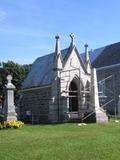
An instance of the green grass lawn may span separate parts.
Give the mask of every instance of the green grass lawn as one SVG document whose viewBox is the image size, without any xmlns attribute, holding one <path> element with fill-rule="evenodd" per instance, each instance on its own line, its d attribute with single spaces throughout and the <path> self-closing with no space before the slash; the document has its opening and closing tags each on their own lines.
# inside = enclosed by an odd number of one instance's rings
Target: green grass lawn
<svg viewBox="0 0 120 160">
<path fill-rule="evenodd" d="M 85 126 L 78 126 L 74 123 L 67 124 L 49 125 L 25 125 L 19 129 L 8 129 L 0 130 L 0 160 L 116 160 L 120 160 L 120 123 L 111 122 L 107 124 L 89 124 Z"/>
</svg>

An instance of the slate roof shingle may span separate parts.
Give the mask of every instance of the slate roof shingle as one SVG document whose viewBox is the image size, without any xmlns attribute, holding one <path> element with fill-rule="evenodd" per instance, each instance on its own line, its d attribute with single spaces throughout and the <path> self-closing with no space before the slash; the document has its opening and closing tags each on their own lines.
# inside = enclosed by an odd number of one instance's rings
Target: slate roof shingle
<svg viewBox="0 0 120 160">
<path fill-rule="evenodd" d="M 52 83 L 55 77 L 55 73 L 53 69 L 54 69 L 54 55 L 56 54 L 52 53 L 38 58 L 37 58 L 33 64 L 30 71 L 22 83 L 22 88 L 28 88 L 35 87 L 43 85 L 48 85 Z M 67 48 L 62 50 L 61 49 L 61 53 L 63 60 L 65 59 L 68 52 L 69 48 Z"/>
</svg>

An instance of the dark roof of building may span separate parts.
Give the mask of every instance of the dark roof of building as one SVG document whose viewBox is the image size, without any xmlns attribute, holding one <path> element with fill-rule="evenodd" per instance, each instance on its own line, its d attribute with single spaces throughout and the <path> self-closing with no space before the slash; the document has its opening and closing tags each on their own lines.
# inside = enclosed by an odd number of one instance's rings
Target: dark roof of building
<svg viewBox="0 0 120 160">
<path fill-rule="evenodd" d="M 92 64 L 95 59 L 102 53 L 105 48 L 106 47 L 103 47 L 89 51 L 90 64 L 91 63 Z M 84 63 L 85 53 L 82 53 L 81 56 Z"/>
<path fill-rule="evenodd" d="M 105 47 L 104 48 L 102 52 L 92 61 L 92 67 L 97 68 L 103 67 L 116 64 L 120 63 L 120 42 L 117 43 L 113 44 L 112 44 Z"/>
</svg>

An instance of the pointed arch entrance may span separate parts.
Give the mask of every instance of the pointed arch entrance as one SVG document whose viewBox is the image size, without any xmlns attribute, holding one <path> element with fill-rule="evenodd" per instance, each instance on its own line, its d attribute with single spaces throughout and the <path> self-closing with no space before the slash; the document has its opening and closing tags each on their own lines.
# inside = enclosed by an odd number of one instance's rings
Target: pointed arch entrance
<svg viewBox="0 0 120 160">
<path fill-rule="evenodd" d="M 78 88 L 76 82 L 73 80 L 72 80 L 69 87 L 69 112 L 77 112 L 78 110 Z"/>
</svg>

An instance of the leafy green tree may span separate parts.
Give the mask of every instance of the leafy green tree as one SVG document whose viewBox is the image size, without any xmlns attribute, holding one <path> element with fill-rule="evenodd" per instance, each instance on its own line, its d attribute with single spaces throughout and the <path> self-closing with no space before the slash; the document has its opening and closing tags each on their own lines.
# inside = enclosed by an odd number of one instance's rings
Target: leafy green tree
<svg viewBox="0 0 120 160">
<path fill-rule="evenodd" d="M 17 95 L 17 91 L 20 90 L 21 86 L 21 84 L 23 80 L 29 71 L 31 67 L 31 66 L 30 64 L 22 65 L 21 65 L 17 63 L 12 62 L 14 61 L 8 61 L 7 63 L 3 63 L 3 69 L 0 70 L 0 95 L 4 94 L 3 93 L 3 86 L 5 85 L 6 81 L 6 76 L 9 74 L 11 74 L 13 78 L 12 82 L 14 82 L 12 83 L 16 86 L 16 90 L 15 94 Z"/>
<path fill-rule="evenodd" d="M 21 86 L 21 83 L 30 69 L 31 65 L 26 65 L 28 64 L 24 65 L 20 65 L 17 63 L 12 62 L 14 61 L 9 61 L 6 63 L 4 63 L 4 67 L 6 74 L 11 74 L 13 78 L 13 81 L 12 81 L 15 86 L 16 86 L 17 90 L 19 90 Z"/>
</svg>

